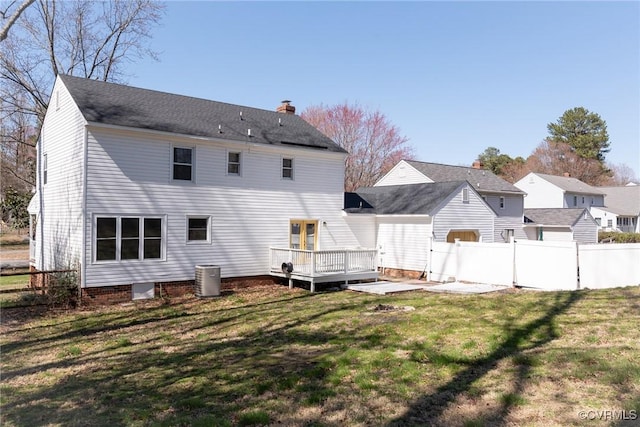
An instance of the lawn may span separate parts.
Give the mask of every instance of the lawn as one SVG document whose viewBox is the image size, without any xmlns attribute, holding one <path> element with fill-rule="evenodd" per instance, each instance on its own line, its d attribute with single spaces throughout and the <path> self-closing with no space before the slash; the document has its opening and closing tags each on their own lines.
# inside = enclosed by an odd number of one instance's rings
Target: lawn
<svg viewBox="0 0 640 427">
<path fill-rule="evenodd" d="M 343 291 L 312 294 L 302 290 L 273 286 L 227 292 L 222 298 L 200 300 L 190 297 L 142 302 L 82 311 L 46 312 L 6 309 L 2 311 L 1 408 L 2 426 L 188 426 L 238 426 L 261 425 L 310 426 L 473 426 L 636 425 L 640 407 L 640 287 L 598 291 L 552 292 L 512 292 L 467 296 L 413 292 L 383 297 Z"/>
</svg>

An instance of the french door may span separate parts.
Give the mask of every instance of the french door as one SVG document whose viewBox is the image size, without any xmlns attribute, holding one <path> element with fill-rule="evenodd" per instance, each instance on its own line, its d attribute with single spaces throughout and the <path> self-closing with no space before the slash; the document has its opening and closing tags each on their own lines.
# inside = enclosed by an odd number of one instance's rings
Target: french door
<svg viewBox="0 0 640 427">
<path fill-rule="evenodd" d="M 317 238 L 318 220 L 290 220 L 290 248 L 295 249 L 309 250 L 312 251 L 317 248 Z"/>
</svg>

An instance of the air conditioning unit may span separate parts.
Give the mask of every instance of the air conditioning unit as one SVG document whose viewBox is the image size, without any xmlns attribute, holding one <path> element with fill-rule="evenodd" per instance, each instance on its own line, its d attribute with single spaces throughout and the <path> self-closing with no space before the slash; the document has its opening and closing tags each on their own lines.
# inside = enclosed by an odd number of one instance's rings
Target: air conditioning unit
<svg viewBox="0 0 640 427">
<path fill-rule="evenodd" d="M 195 269 L 195 293 L 197 297 L 211 297 L 220 295 L 221 281 L 221 267 L 216 265 L 197 265 Z"/>
</svg>

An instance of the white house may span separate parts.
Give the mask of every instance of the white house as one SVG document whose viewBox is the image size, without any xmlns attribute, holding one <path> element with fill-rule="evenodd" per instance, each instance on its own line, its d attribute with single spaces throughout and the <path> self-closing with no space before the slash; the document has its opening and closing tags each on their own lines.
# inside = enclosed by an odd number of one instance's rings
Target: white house
<svg viewBox="0 0 640 427">
<path fill-rule="evenodd" d="M 38 143 L 37 192 L 30 206 L 33 229 L 31 268 L 42 271 L 71 268 L 79 269 L 82 298 L 96 298 L 108 292 L 122 299 L 164 285 L 193 282 L 195 265 L 220 265 L 223 278 L 247 277 L 259 279 L 270 273 L 269 250 L 270 246 L 316 250 L 361 246 L 342 213 L 345 151 L 298 116 L 288 102 L 271 111 L 67 76 L 57 77 Z"/>
<path fill-rule="evenodd" d="M 605 187 L 598 187 L 599 190 L 606 193 L 604 204 L 602 207 L 592 207 L 591 211 L 602 230 L 610 231 L 631 232 L 640 233 L 640 185 L 626 185 L 628 186 Z"/>
<path fill-rule="evenodd" d="M 550 241 L 574 241 L 585 244 L 598 242 L 598 225 L 587 208 L 532 208 L 524 210 L 525 220 L 525 226 L 524 228 L 529 240 Z"/>
<path fill-rule="evenodd" d="M 421 183 L 460 181 L 467 181 L 495 213 L 493 242 L 507 242 L 514 238 L 526 239 L 523 228 L 523 213 L 525 192 L 487 170 L 482 169 L 480 162 L 475 162 L 473 167 L 457 166 L 423 162 L 402 160 L 374 185 L 381 186 Z"/>
<path fill-rule="evenodd" d="M 558 176 L 536 173 L 531 172 L 513 185 L 525 192 L 527 195 L 524 200 L 524 205 L 525 209 L 534 208 L 580 208 L 603 207 L 605 194 L 600 188 L 591 186 L 575 178 L 568 176 Z"/>
<path fill-rule="evenodd" d="M 363 238 L 374 239 L 366 242 L 367 245 L 375 244 L 380 252 L 380 266 L 388 274 L 393 271 L 401 276 L 417 276 L 424 271 L 433 242 L 454 242 L 455 240 L 493 242 L 495 213 L 478 192 L 466 181 L 452 181 L 450 182 L 426 183 L 360 188 L 354 193 L 347 193 L 345 199 L 345 212 L 353 230 Z"/>
</svg>

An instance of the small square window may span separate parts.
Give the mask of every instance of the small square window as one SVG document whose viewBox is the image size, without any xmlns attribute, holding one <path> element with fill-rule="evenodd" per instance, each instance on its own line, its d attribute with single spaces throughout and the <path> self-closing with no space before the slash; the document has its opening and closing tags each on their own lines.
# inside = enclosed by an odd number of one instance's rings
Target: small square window
<svg viewBox="0 0 640 427">
<path fill-rule="evenodd" d="M 230 175 L 240 175 L 241 171 L 241 152 L 228 152 L 227 173 Z"/>
<path fill-rule="evenodd" d="M 283 158 L 282 161 L 282 178 L 292 180 L 293 178 L 293 159 L 291 158 Z"/>
<path fill-rule="evenodd" d="M 209 241 L 209 217 L 189 217 L 187 221 L 187 242 L 205 242 Z"/>
</svg>

